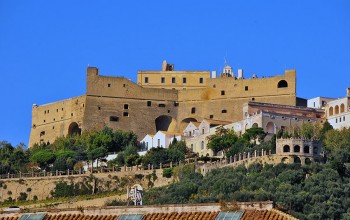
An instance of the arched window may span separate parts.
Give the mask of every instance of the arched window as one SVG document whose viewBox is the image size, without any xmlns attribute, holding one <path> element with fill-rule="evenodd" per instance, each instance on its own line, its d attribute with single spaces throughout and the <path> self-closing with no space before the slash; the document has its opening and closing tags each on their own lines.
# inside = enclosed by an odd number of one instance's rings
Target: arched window
<svg viewBox="0 0 350 220">
<path fill-rule="evenodd" d="M 339 114 L 339 106 L 337 104 L 335 107 L 335 114 Z"/>
<path fill-rule="evenodd" d="M 201 150 L 204 150 L 204 141 L 202 141 L 201 144 Z"/>
<path fill-rule="evenodd" d="M 283 80 L 282 80 L 278 82 L 278 88 L 284 88 L 288 87 L 288 85 L 287 81 Z"/>
<path fill-rule="evenodd" d="M 294 148 L 294 152 L 300 152 L 300 146 L 299 145 L 295 145 Z"/>
<path fill-rule="evenodd" d="M 345 110 L 345 105 L 343 104 L 341 104 L 340 109 L 340 113 L 343 113 Z"/>
<path fill-rule="evenodd" d="M 330 107 L 329 110 L 329 116 L 332 116 L 333 114 L 333 107 Z"/>
<path fill-rule="evenodd" d="M 283 148 L 283 152 L 290 152 L 290 146 L 289 145 L 285 145 Z"/>
<path fill-rule="evenodd" d="M 304 145 L 304 153 L 305 153 L 309 154 L 310 152 L 310 147 L 306 145 L 305 147 Z"/>
</svg>

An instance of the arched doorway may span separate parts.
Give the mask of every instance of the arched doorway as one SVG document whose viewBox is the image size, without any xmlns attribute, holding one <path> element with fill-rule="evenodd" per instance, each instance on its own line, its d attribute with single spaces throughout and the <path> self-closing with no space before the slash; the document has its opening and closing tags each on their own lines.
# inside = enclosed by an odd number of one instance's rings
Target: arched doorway
<svg viewBox="0 0 350 220">
<path fill-rule="evenodd" d="M 275 134 L 276 133 L 275 130 L 275 124 L 272 122 L 268 122 L 266 126 L 266 130 L 268 134 Z"/>
<path fill-rule="evenodd" d="M 305 164 L 311 164 L 311 162 L 312 162 L 310 158 L 306 158 L 305 160 Z"/>
<path fill-rule="evenodd" d="M 190 122 L 196 122 L 198 121 L 194 118 L 186 118 L 182 120 L 180 124 L 180 132 L 184 132 L 182 131 L 187 127 Z"/>
<path fill-rule="evenodd" d="M 258 124 L 256 123 L 255 122 L 252 126 L 252 128 L 258 128 Z"/>
<path fill-rule="evenodd" d="M 286 157 L 284 157 L 281 159 L 281 163 L 288 163 L 289 161 L 290 160 Z"/>
<path fill-rule="evenodd" d="M 161 115 L 155 119 L 156 131 L 160 131 L 158 130 L 165 131 L 175 131 L 176 127 L 176 120 L 169 116 L 163 115 Z"/>
<path fill-rule="evenodd" d="M 69 126 L 68 131 L 68 135 L 80 135 L 81 133 L 81 128 L 79 128 L 78 124 L 76 122 L 72 122 Z"/>
<path fill-rule="evenodd" d="M 294 163 L 301 164 L 301 159 L 299 157 L 295 156 L 294 159 Z"/>
</svg>

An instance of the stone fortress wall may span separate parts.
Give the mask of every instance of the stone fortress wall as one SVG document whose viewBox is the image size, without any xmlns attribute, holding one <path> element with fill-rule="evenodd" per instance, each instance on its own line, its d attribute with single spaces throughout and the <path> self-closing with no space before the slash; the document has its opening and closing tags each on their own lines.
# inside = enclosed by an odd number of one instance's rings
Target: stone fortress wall
<svg viewBox="0 0 350 220">
<path fill-rule="evenodd" d="M 81 130 L 100 129 L 107 125 L 113 129 L 132 130 L 137 134 L 140 140 L 147 134 L 162 130 L 181 132 L 190 121 L 201 121 L 206 118 L 233 122 L 243 119 L 242 108 L 245 103 L 252 101 L 296 106 L 296 70 L 286 70 L 284 74 L 265 78 L 237 79 L 233 77 L 209 78 L 209 72 L 204 71 L 199 74 L 189 71 L 182 71 L 179 79 L 185 77 L 189 78 L 185 86 L 197 82 L 202 76 L 204 87 L 187 89 L 170 89 L 172 82 L 168 80 L 164 82 L 169 86 L 163 89 L 156 85 L 150 85 L 143 87 L 123 77 L 101 76 L 96 67 L 87 67 L 87 79 L 86 94 L 78 97 L 39 106 L 33 104 L 32 115 L 32 126 L 29 144 L 29 148 L 35 143 L 52 143 L 57 137 L 80 132 Z M 158 74 L 161 80 L 163 72 L 171 73 L 173 69 L 164 71 L 152 72 Z M 174 71 L 175 75 L 180 71 Z M 198 75 L 198 79 L 192 78 Z"/>
</svg>

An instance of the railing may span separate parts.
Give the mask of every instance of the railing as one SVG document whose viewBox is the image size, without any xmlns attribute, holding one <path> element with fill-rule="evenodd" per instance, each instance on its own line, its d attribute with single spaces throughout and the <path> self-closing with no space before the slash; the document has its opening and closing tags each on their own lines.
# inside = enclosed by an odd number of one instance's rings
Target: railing
<svg viewBox="0 0 350 220">
<path fill-rule="evenodd" d="M 86 172 L 82 169 L 78 170 L 73 170 L 57 171 L 59 170 L 53 171 L 45 171 L 45 170 L 38 172 L 33 171 L 28 173 L 24 173 L 20 172 L 16 173 L 1 174 L 0 179 L 24 179 L 29 178 L 50 177 L 73 176 L 81 175 L 85 175 L 93 173 L 101 173 L 124 172 L 128 172 L 148 170 L 159 170 L 159 169 L 175 167 L 181 165 L 185 163 L 190 163 L 190 160 L 175 162 L 171 162 L 166 164 L 162 164 L 162 163 L 155 165 L 149 164 L 145 166 L 143 164 L 130 167 L 126 166 L 118 167 L 107 168 L 105 167 L 93 168 L 92 171 L 90 167 Z"/>
</svg>

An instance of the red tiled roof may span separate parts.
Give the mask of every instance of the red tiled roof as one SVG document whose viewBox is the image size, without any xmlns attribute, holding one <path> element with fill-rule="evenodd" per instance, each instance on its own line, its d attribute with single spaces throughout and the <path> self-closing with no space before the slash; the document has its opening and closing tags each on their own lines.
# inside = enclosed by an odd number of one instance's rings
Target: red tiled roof
<svg viewBox="0 0 350 220">
<path fill-rule="evenodd" d="M 173 213 L 158 213 L 148 214 L 143 217 L 143 220 L 159 220 L 157 219 L 166 220 L 215 220 L 215 219 L 219 212 L 184 212 L 180 213 L 176 212 L 171 212 Z"/>
</svg>

